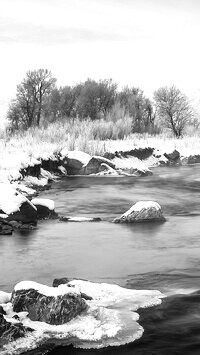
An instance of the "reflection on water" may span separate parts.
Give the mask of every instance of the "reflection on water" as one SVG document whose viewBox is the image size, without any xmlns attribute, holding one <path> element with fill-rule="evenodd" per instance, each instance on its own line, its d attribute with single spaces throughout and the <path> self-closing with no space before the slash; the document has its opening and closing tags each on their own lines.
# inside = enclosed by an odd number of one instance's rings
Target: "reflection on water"
<svg viewBox="0 0 200 355">
<path fill-rule="evenodd" d="M 144 326 L 145 334 L 140 342 L 128 346 L 120 350 L 113 349 L 99 351 L 104 354 L 156 354 L 160 355 L 171 354 L 200 354 L 200 345 L 196 335 L 200 333 L 199 320 L 199 295 L 173 296 L 178 293 L 190 293 L 200 289 L 200 188 L 199 180 L 200 165 L 191 167 L 167 168 L 155 168 L 153 176 L 143 178 L 127 177 L 75 177 L 65 178 L 61 181 L 53 184 L 52 189 L 42 193 L 41 197 L 51 198 L 55 200 L 57 213 L 64 215 L 101 217 L 103 221 L 99 223 L 68 223 L 56 221 L 43 221 L 39 223 L 38 228 L 27 235 L 16 233 L 12 236 L 0 236 L 0 268 L 1 272 L 0 289 L 10 291 L 15 283 L 24 279 L 30 279 L 50 285 L 54 278 L 62 276 L 88 279 L 94 281 L 116 283 L 122 286 L 141 289 L 158 289 L 169 295 L 159 308 L 141 311 L 141 319 L 140 323 Z M 163 208 L 167 221 L 163 224 L 154 224 L 122 225 L 110 223 L 113 218 L 129 209 L 137 200 L 156 200 Z M 73 349 L 69 348 L 67 350 L 57 349 L 52 354 L 62 354 L 69 353 Z M 79 350 L 73 350 L 73 354 L 79 354 L 88 353 Z M 186 306 L 188 311 L 184 312 Z"/>
</svg>

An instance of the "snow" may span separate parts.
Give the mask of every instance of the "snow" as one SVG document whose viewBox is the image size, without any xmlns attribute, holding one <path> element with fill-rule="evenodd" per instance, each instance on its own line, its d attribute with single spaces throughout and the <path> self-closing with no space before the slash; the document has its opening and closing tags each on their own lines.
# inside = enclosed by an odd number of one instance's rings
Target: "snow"
<svg viewBox="0 0 200 355">
<path fill-rule="evenodd" d="M 37 207 L 38 205 L 46 207 L 50 210 L 53 211 L 55 208 L 55 203 L 54 201 L 50 199 L 35 198 L 30 201 L 34 204 L 33 205 Z"/>
<path fill-rule="evenodd" d="M 62 341 L 62 345 L 72 343 L 76 347 L 87 349 L 95 348 L 97 349 L 109 346 L 118 346 L 132 342 L 142 336 L 144 329 L 138 324 L 139 316 L 137 312 L 138 308 L 142 308 L 160 304 L 163 296 L 159 291 L 126 289 L 119 286 L 105 283 L 99 284 L 87 281 L 79 280 L 74 280 L 68 283 L 71 287 L 64 285 L 60 285 L 52 291 L 52 287 L 45 286 L 31 281 L 20 282 L 14 289 L 34 288 L 48 295 L 56 294 L 62 290 L 70 289 L 77 293 L 83 292 L 94 299 L 87 301 L 88 307 L 87 311 L 63 325 L 51 325 L 41 322 L 31 321 L 26 312 L 17 313 L 22 323 L 26 326 L 30 327 L 36 331 L 25 337 L 6 345 L 7 352 L 11 355 L 29 350 L 34 349 L 40 344 L 45 344 L 46 341 L 59 345 L 59 341 Z M 11 318 L 14 314 L 8 303 L 7 310 L 6 320 L 14 321 Z"/>
<path fill-rule="evenodd" d="M 138 212 L 142 210 L 142 209 L 155 208 L 158 212 L 161 208 L 161 207 L 157 202 L 151 201 L 140 201 L 136 203 L 127 211 L 122 215 L 127 216 L 133 212 Z"/>
<path fill-rule="evenodd" d="M 115 157 L 113 160 L 113 161 L 118 169 L 136 169 L 144 172 L 149 171 L 148 167 L 147 166 L 144 162 L 140 160 L 136 157 L 133 157 L 131 156 L 127 158 L 119 158 Z"/>
<path fill-rule="evenodd" d="M 4 304 L 10 302 L 11 297 L 11 293 L 7 293 L 3 291 L 0 291 L 0 304 Z"/>
<path fill-rule="evenodd" d="M 6 183 L 0 183 L 0 208 L 4 213 L 9 215 L 10 214 L 20 210 L 21 205 L 25 202 L 27 201 L 26 197 L 21 194 L 14 189 L 10 184 Z"/>
<path fill-rule="evenodd" d="M 25 177 L 24 180 L 25 184 L 29 187 L 35 186 L 42 187 L 46 186 L 48 183 L 48 179 L 46 178 L 42 178 L 38 179 L 37 177 L 29 176 Z"/>
<path fill-rule="evenodd" d="M 32 289 L 36 290 L 41 294 L 45 295 L 46 296 L 52 296 L 56 297 L 62 295 L 74 293 L 79 293 L 79 291 L 75 290 L 75 288 L 67 286 L 67 284 L 62 284 L 57 287 L 51 287 L 32 281 L 21 281 L 14 287 L 14 291 L 25 290 Z"/>
</svg>

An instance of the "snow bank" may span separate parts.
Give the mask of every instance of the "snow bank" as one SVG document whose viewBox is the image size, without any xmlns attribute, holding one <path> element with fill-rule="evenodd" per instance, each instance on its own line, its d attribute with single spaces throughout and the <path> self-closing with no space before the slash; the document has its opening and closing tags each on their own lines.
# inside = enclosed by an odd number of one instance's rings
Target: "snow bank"
<svg viewBox="0 0 200 355">
<path fill-rule="evenodd" d="M 47 324 L 43 322 L 35 322 L 30 320 L 25 312 L 17 313 L 24 326 L 31 327 L 35 331 L 26 337 L 6 345 L 5 351 L 11 355 L 37 348 L 38 346 L 49 342 L 56 345 L 67 345 L 72 344 L 76 347 L 87 349 L 94 348 L 98 349 L 109 346 L 120 346 L 132 342 L 141 337 L 143 333 L 143 329 L 138 323 L 139 316 L 137 312 L 138 308 L 142 308 L 160 304 L 163 296 L 159 291 L 125 289 L 116 285 L 112 285 L 104 283 L 100 284 L 79 280 L 74 280 L 66 284 L 53 288 L 30 281 L 25 281 L 21 282 L 15 286 L 15 290 L 34 288 L 40 292 L 47 295 L 53 295 L 64 294 L 69 288 L 71 292 L 84 293 L 94 298 L 87 301 L 88 307 L 87 311 L 65 324 L 56 326 Z M 7 314 L 6 319 L 12 321 L 13 311 L 7 307 Z"/>
<path fill-rule="evenodd" d="M 33 200 L 32 198 L 31 202 L 33 203 L 33 205 L 37 207 L 38 205 L 46 207 L 50 210 L 53 211 L 55 208 L 55 202 L 53 200 L 49 199 L 34 198 Z"/>
</svg>

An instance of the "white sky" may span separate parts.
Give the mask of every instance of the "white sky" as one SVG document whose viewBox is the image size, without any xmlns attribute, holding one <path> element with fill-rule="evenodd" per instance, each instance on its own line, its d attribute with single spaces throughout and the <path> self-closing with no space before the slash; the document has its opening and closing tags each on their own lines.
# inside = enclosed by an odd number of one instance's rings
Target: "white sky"
<svg viewBox="0 0 200 355">
<path fill-rule="evenodd" d="M 187 94 L 200 95 L 200 51 L 199 47 L 200 31 L 200 0 L 0 0 L 0 118 L 5 103 L 15 96 L 16 85 L 20 83 L 25 76 L 26 71 L 41 68 L 48 68 L 56 78 L 58 86 L 63 85 L 73 85 L 88 78 L 97 79 L 112 78 L 121 87 L 127 84 L 131 86 L 139 86 L 147 96 L 151 96 L 153 91 L 164 85 L 176 85 Z"/>
</svg>

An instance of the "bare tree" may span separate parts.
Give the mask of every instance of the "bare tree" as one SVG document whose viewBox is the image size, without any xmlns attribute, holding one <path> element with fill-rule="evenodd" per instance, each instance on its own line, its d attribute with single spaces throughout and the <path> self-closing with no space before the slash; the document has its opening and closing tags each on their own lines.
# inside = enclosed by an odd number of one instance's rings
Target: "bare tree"
<svg viewBox="0 0 200 355">
<path fill-rule="evenodd" d="M 154 98 L 156 106 L 157 117 L 161 120 L 164 126 L 172 130 L 173 134 L 177 137 L 181 137 L 183 134 L 187 124 L 191 121 L 192 115 L 192 110 L 190 106 L 188 98 L 177 88 L 174 86 L 170 87 L 162 87 L 158 89 L 158 90 L 154 92 Z"/>
<path fill-rule="evenodd" d="M 45 103 L 48 97 L 52 90 L 55 86 L 56 79 L 52 77 L 51 72 L 46 69 L 38 69 L 40 70 L 28 71 L 26 74 L 26 76 L 22 83 L 17 86 L 17 90 L 16 99 L 11 102 L 7 116 L 10 121 L 11 125 L 20 128 L 28 128 L 35 125 L 39 126 L 42 114 L 45 107 Z"/>
</svg>

